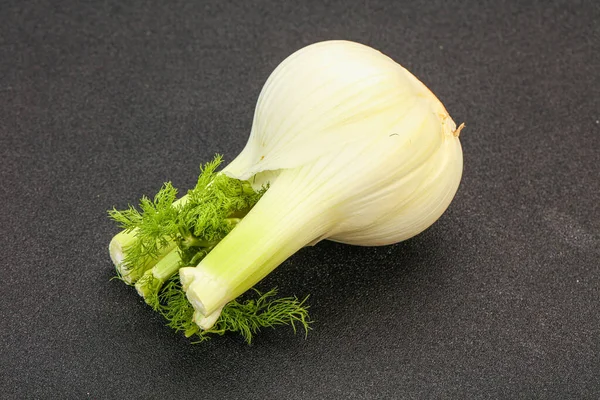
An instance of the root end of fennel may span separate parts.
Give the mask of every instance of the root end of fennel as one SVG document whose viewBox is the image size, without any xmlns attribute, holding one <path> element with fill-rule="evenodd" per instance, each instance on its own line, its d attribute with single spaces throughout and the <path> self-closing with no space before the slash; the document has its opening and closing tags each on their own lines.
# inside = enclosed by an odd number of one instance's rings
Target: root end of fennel
<svg viewBox="0 0 600 400">
<path fill-rule="evenodd" d="M 464 122 L 462 123 L 461 123 L 453 133 L 453 136 L 457 138 L 460 136 L 461 131 L 465 128 L 466 124 Z"/>
</svg>

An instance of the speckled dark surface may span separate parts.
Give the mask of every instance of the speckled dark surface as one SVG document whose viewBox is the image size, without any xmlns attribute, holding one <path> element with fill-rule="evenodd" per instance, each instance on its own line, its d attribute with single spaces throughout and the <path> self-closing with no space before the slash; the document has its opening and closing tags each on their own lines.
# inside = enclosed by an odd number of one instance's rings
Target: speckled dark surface
<svg viewBox="0 0 600 400">
<path fill-rule="evenodd" d="M 0 391 L 2 399 L 207 399 L 586 398 L 600 398 L 600 51 L 600 6 L 594 1 L 531 1 L 521 5 L 507 1 L 430 1 L 424 2 L 324 1 L 282 6 L 279 2 L 240 2 L 238 7 L 218 1 L 4 1 L 0 3 L 0 267 Z M 196 346 L 167 329 L 130 288 L 114 280 L 106 246 L 116 230 L 104 213 L 110 206 L 122 207 L 145 194 L 153 194 L 166 179 L 183 189 L 193 185 L 198 165 L 219 151 L 230 161 L 245 144 L 258 92 L 271 71 L 283 58 L 306 44 L 327 39 L 353 39 L 380 49 L 410 69 L 438 95 L 457 122 L 467 121 L 462 137 L 465 160 L 464 180 L 450 209 L 430 230 L 407 242 L 382 248 L 357 248 L 326 242 L 301 251 L 268 277 L 263 287 L 278 286 L 283 294 L 310 295 L 314 328 L 306 340 L 287 329 L 264 332 L 250 348 L 234 335 Z"/>
</svg>

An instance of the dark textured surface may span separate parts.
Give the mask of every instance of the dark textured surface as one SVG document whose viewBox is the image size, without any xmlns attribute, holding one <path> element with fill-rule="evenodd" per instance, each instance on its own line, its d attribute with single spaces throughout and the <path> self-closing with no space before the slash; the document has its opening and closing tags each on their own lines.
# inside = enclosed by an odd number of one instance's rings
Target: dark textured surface
<svg viewBox="0 0 600 400">
<path fill-rule="evenodd" d="M 600 207 L 600 7 L 596 1 L 533 2 L 429 1 L 425 2 L 325 1 L 283 6 L 273 2 L 240 2 L 239 7 L 216 1 L 4 1 L 0 3 L 0 229 L 2 240 L 0 279 L 0 397 L 5 399 L 114 398 L 298 399 L 303 398 L 598 398 L 600 394 Z M 438 95 L 457 122 L 467 121 L 462 141 L 465 154 L 465 176 L 451 208 L 430 230 L 407 242 L 383 248 L 356 248 L 327 242 L 300 252 L 273 273 L 263 287 L 278 285 L 283 294 L 311 295 L 312 315 L 317 322 L 307 340 L 285 329 L 264 332 L 250 348 L 234 335 L 195 346 L 168 330 L 131 289 L 113 280 L 107 245 L 115 230 L 104 211 L 152 193 L 168 178 L 183 189 L 193 184 L 199 164 L 220 151 L 230 161 L 245 144 L 259 90 L 273 68 L 290 53 L 311 42 L 333 38 L 359 41 L 380 49 L 410 69 Z"/>
</svg>

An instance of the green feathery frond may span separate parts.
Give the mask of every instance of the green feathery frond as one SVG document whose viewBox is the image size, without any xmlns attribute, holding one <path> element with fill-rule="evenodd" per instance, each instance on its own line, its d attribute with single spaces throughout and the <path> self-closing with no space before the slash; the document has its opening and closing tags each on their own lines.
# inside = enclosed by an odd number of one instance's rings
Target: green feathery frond
<svg viewBox="0 0 600 400">
<path fill-rule="evenodd" d="M 187 299 L 179 281 L 179 275 L 174 275 L 164 286 L 159 296 L 160 300 L 160 306 L 157 310 L 168 320 L 167 325 L 179 332 L 184 332 L 187 337 L 194 336 L 195 343 L 210 339 L 214 335 L 223 335 L 229 332 L 240 334 L 249 345 L 254 337 L 263 328 L 273 328 L 280 325 L 291 325 L 294 332 L 297 332 L 297 323 L 307 334 L 310 329 L 310 319 L 306 302 L 307 298 L 300 300 L 295 297 L 276 298 L 277 290 L 273 289 L 265 293 L 253 288 L 254 297 L 250 292 L 243 297 L 251 297 L 245 300 L 234 300 L 225 305 L 219 318 L 211 329 L 202 331 L 193 321 L 194 309 Z"/>
<path fill-rule="evenodd" d="M 176 274 L 169 279 L 160 292 L 158 297 L 160 301 L 159 305 L 155 310 L 161 313 L 167 321 L 167 325 L 178 332 L 184 332 L 187 338 L 197 333 L 200 329 L 193 321 L 194 309 L 187 299 L 184 291 L 181 285 L 178 274 Z"/>
<path fill-rule="evenodd" d="M 235 220 L 245 216 L 263 194 L 265 190 L 255 191 L 248 182 L 231 178 L 223 174 L 217 174 L 209 182 L 206 175 L 208 173 L 214 174 L 214 169 L 219 158 L 207 165 L 203 168 L 196 187 L 188 192 L 189 200 L 180 212 L 180 232 L 182 239 L 190 241 L 193 237 L 206 243 L 205 247 L 211 247 L 210 244 L 215 244 L 228 234 L 235 225 Z M 183 246 L 189 243 L 183 242 Z"/>
<path fill-rule="evenodd" d="M 277 291 L 275 288 L 263 294 L 256 289 L 252 289 L 258 298 L 239 302 L 235 300 L 230 302 L 224 307 L 218 320 L 212 328 L 201 332 L 203 336 L 214 334 L 222 335 L 228 332 L 238 332 L 244 339 L 250 345 L 254 336 L 263 328 L 273 328 L 279 325 L 291 325 L 296 334 L 296 323 L 301 325 L 307 335 L 311 323 L 308 313 L 308 308 L 305 304 L 307 298 L 300 300 L 294 297 L 275 298 Z"/>
<path fill-rule="evenodd" d="M 140 200 L 139 211 L 132 206 L 122 212 L 115 209 L 109 211 L 110 218 L 117 222 L 125 232 L 135 232 L 135 240 L 126 247 L 123 262 L 128 272 L 136 271 L 148 265 L 150 260 L 156 259 L 164 248 L 168 246 L 177 230 L 177 222 L 178 208 L 173 206 L 178 191 L 168 182 L 162 187 L 152 200 L 145 196 Z"/>
</svg>

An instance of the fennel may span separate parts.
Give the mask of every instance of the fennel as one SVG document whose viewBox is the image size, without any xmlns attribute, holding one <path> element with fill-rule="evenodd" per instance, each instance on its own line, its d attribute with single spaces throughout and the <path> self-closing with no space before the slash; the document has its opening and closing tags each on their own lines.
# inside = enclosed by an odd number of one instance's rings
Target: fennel
<svg viewBox="0 0 600 400">
<path fill-rule="evenodd" d="M 390 58 L 367 46 L 347 41 L 328 41 L 307 46 L 285 59 L 269 77 L 259 96 L 250 135 L 243 151 L 219 173 L 215 172 L 221 158 L 206 166 L 195 189 L 175 202 L 176 191 L 167 183 L 153 201 L 142 199 L 139 212 L 132 208 L 110 214 L 126 230 L 111 241 L 111 255 L 124 281 L 135 284 L 138 291 L 153 308 L 163 314 L 175 329 L 200 336 L 234 330 L 250 340 L 255 331 L 266 324 L 299 322 L 308 330 L 308 319 L 304 302 L 294 298 L 275 300 L 271 291 L 243 304 L 236 300 L 302 247 L 327 239 L 353 245 L 372 246 L 386 245 L 409 239 L 431 226 L 445 211 L 456 194 L 462 177 L 463 161 L 459 134 L 464 125 L 457 126 L 436 96 L 412 74 Z"/>
</svg>

